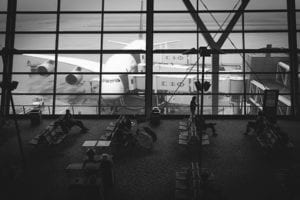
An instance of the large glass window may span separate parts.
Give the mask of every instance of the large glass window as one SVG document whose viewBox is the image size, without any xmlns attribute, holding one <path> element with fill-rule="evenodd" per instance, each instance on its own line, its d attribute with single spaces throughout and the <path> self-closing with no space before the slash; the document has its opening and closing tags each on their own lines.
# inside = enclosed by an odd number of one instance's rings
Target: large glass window
<svg viewBox="0 0 300 200">
<path fill-rule="evenodd" d="M 278 89 L 280 93 L 280 115 L 291 115 L 291 91 L 289 49 L 287 0 L 250 0 L 244 12 L 237 12 L 242 0 L 189 0 L 208 31 L 199 28 L 182 0 L 154 0 L 153 41 L 153 66 L 147 66 L 146 60 L 147 0 L 60 0 L 17 0 L 15 48 L 20 51 L 14 55 L 12 79 L 19 81 L 19 87 L 13 93 L 20 110 L 18 113 L 22 114 L 42 101 L 44 108 L 43 114 L 62 114 L 67 107 L 75 114 L 87 115 L 134 114 L 145 114 L 145 102 L 152 97 L 152 105 L 161 108 L 164 114 L 176 115 L 189 114 L 189 102 L 193 95 L 197 96 L 197 101 L 201 102 L 201 96 L 195 85 L 195 81 L 202 80 L 202 67 L 204 72 L 204 81 L 210 82 L 210 87 L 203 94 L 203 113 L 207 115 L 237 115 L 256 114 L 260 107 L 263 90 L 267 88 Z M 5 44 L 6 18 L 7 0 L 1 0 L 0 5 L 0 43 L 1 49 Z M 205 58 L 205 65 L 202 66 L 202 60 L 195 50 L 199 47 L 210 47 L 209 39 L 218 45 L 214 56 L 210 55 Z M 296 0 L 297 40 L 298 50 L 300 45 L 299 2 Z M 228 35 L 223 41 L 219 40 L 227 34 L 225 30 L 235 15 L 241 14 Z M 146 69 L 153 69 L 152 76 L 146 76 Z M 152 85 L 152 92 L 146 90 L 146 82 Z M 0 62 L 0 78 L 2 78 L 3 70 Z"/>
</svg>

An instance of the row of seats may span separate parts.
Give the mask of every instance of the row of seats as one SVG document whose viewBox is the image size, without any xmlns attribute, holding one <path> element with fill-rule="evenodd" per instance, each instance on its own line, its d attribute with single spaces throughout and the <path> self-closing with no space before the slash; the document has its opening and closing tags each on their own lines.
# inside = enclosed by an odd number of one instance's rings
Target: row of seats
<svg viewBox="0 0 300 200">
<path fill-rule="evenodd" d="M 38 134 L 31 140 L 30 139 L 29 144 L 36 146 L 42 144 L 50 145 L 54 145 L 58 144 L 62 142 L 66 136 L 66 135 L 59 124 L 57 123 L 60 119 L 59 117 L 59 119 L 51 123 L 43 130 Z"/>
<path fill-rule="evenodd" d="M 191 144 L 197 143 L 199 139 L 199 137 L 197 134 L 196 128 L 195 124 L 191 118 L 189 118 L 189 119 L 185 121 L 181 121 L 180 120 L 178 129 L 179 133 L 178 138 L 178 143 L 185 146 Z M 202 135 L 202 145 L 207 145 L 210 143 L 209 140 L 208 134 L 204 133 Z"/>
<path fill-rule="evenodd" d="M 113 137 L 114 137 L 116 132 L 119 131 L 120 125 L 121 127 L 123 123 L 124 124 L 126 119 L 124 115 L 120 115 L 118 119 L 116 121 L 110 122 L 108 126 L 106 127 L 105 132 L 104 134 L 100 136 L 99 140 L 87 140 L 82 144 L 82 148 L 86 151 L 91 148 L 95 150 L 98 153 L 96 154 L 107 153 L 111 154 L 112 152 L 111 146 Z"/>
<path fill-rule="evenodd" d="M 273 124 L 267 123 L 260 134 L 258 134 L 256 138 L 258 142 L 264 149 L 271 150 L 275 148 L 291 148 L 294 146 L 293 145 L 290 141 L 288 135 L 281 130 L 276 124 Z"/>
<path fill-rule="evenodd" d="M 175 198 L 177 200 L 182 200 L 199 199 L 202 195 L 205 182 L 210 181 L 212 181 L 212 176 L 208 172 L 206 169 L 202 169 L 202 173 L 200 170 L 198 162 L 191 162 L 191 164 L 188 168 L 184 168 L 180 171 L 176 172 Z"/>
</svg>

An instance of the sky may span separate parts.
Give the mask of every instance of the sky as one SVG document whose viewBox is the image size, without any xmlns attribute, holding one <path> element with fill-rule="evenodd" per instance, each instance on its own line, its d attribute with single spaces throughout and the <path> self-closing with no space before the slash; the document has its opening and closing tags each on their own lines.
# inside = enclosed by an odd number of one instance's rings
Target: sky
<svg viewBox="0 0 300 200">
<path fill-rule="evenodd" d="M 61 0 L 61 9 L 64 10 L 101 10 L 101 0 Z M 57 0 L 18 0 L 18 10 L 56 10 L 57 4 Z M 105 10 L 140 10 L 140 0 L 105 0 Z M 248 7 L 248 9 L 282 9 L 286 8 L 286 0 L 250 0 Z M 172 9 L 177 10 L 186 10 L 182 0 L 154 0 L 154 5 L 156 10 L 168 10 Z M 206 4 L 209 9 L 232 9 L 235 4 L 238 0 L 201 0 Z M 0 0 L 0 9 L 4 11 L 8 0 Z M 297 7 L 300 8 L 300 0 L 296 0 Z M 146 6 L 146 0 L 144 0 L 144 11 Z M 195 5 L 196 0 L 190 0 Z M 203 8 L 201 5 L 199 9 Z"/>
</svg>

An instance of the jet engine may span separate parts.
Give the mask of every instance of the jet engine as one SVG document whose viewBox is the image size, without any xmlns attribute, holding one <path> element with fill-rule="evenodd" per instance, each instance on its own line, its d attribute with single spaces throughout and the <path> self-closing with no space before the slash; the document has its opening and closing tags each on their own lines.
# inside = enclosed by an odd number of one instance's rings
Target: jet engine
<svg viewBox="0 0 300 200">
<path fill-rule="evenodd" d="M 50 60 L 46 61 L 36 66 L 36 72 L 37 72 L 42 76 L 48 76 L 51 75 L 46 73 L 53 72 L 54 72 L 54 62 L 53 60 Z M 32 70 L 33 72 L 33 69 Z"/>
<path fill-rule="evenodd" d="M 66 76 L 65 80 L 68 84 L 73 85 L 79 85 L 77 84 L 81 83 L 82 79 L 83 79 L 83 75 L 81 74 L 77 74 L 75 73 L 80 72 L 83 70 L 79 67 L 75 68 L 74 71 L 73 69 L 71 73 Z"/>
</svg>

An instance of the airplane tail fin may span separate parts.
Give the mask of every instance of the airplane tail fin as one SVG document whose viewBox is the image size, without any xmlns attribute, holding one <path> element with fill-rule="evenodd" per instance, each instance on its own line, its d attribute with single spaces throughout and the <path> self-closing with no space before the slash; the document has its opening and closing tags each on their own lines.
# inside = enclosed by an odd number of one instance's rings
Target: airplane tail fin
<svg viewBox="0 0 300 200">
<path fill-rule="evenodd" d="M 141 0 L 141 8 L 140 12 L 141 10 L 140 16 L 140 20 L 139 31 L 140 31 L 139 35 L 139 39 L 142 40 L 143 38 L 143 34 L 140 32 L 143 31 L 143 13 L 142 15 L 143 7 L 143 0 Z"/>
</svg>

